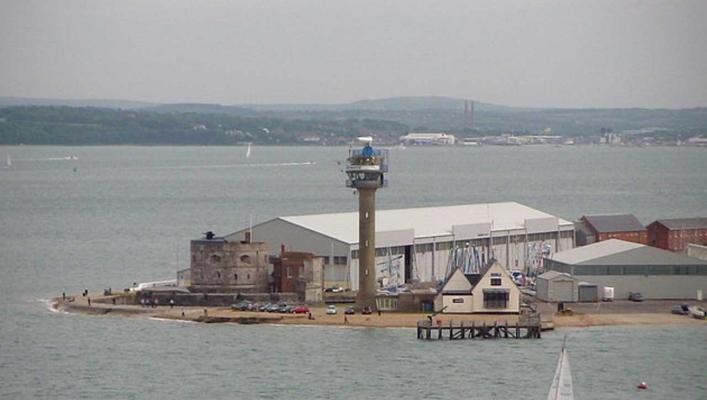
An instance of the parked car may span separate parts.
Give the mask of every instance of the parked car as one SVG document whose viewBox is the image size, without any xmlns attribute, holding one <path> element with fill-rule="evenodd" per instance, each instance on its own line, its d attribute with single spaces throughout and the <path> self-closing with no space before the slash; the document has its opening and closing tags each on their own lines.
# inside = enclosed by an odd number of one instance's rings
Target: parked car
<svg viewBox="0 0 707 400">
<path fill-rule="evenodd" d="M 344 292 L 344 288 L 342 287 L 331 287 L 325 289 L 325 292 L 335 293 L 339 293 Z"/>
<path fill-rule="evenodd" d="M 644 300 L 640 292 L 630 292 L 629 295 L 628 299 L 631 301 L 637 302 L 641 302 Z"/>
<path fill-rule="evenodd" d="M 370 307 L 368 306 L 363 307 L 361 314 L 362 313 L 364 315 L 368 315 L 372 314 L 372 311 Z"/>
<path fill-rule="evenodd" d="M 295 307 L 293 306 L 285 305 L 281 307 L 280 306 L 279 312 L 282 313 L 292 313 Z"/>
<path fill-rule="evenodd" d="M 329 315 L 333 315 L 337 314 L 337 307 L 334 305 L 329 305 L 326 310 L 326 314 Z"/>
<path fill-rule="evenodd" d="M 242 301 L 238 303 L 231 306 L 231 307 L 233 310 L 242 311 L 246 311 L 248 308 L 250 304 L 251 303 L 246 301 Z"/>
<path fill-rule="evenodd" d="M 687 315 L 690 313 L 688 304 L 679 304 L 681 305 L 676 305 L 671 308 L 671 313 L 681 315 Z"/>
<path fill-rule="evenodd" d="M 344 314 L 348 315 L 352 315 L 355 314 L 355 309 L 352 307 L 346 307 L 344 311 Z"/>
<path fill-rule="evenodd" d="M 264 312 L 268 310 L 268 306 L 269 308 L 271 305 L 271 303 L 266 303 L 259 306 L 258 311 Z"/>
<path fill-rule="evenodd" d="M 256 303 L 252 303 L 248 304 L 247 309 L 247 311 L 258 311 L 259 305 L 257 302 Z"/>
<path fill-rule="evenodd" d="M 291 313 L 298 314 L 306 314 L 310 312 L 310 309 L 306 306 L 299 306 L 294 308 Z"/>
<path fill-rule="evenodd" d="M 272 304 L 265 310 L 268 312 L 275 312 L 279 311 L 280 307 L 280 305 L 276 304 Z"/>
</svg>

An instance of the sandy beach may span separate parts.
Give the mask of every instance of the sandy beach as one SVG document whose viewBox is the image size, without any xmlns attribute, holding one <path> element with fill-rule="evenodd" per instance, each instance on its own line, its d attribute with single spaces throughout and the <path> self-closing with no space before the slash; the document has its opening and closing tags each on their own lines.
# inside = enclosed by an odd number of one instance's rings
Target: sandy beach
<svg viewBox="0 0 707 400">
<path fill-rule="evenodd" d="M 157 318 L 211 323 L 228 322 L 249 324 L 264 323 L 303 325 L 366 327 L 416 327 L 418 321 L 427 319 L 428 313 L 408 313 L 386 312 L 379 314 L 365 315 L 358 314 L 344 316 L 343 311 L 345 307 L 339 305 L 337 315 L 326 315 L 326 306 L 310 307 L 313 319 L 308 319 L 307 314 L 287 314 L 260 312 L 234 311 L 227 307 L 176 307 L 162 306 L 148 308 L 137 305 L 113 305 L 110 296 L 100 296 L 92 298 L 90 307 L 87 298 L 80 295 L 68 296 L 66 301 L 56 298 L 51 306 L 60 311 L 98 315 L 110 315 Z M 576 309 L 569 315 L 562 315 L 552 312 L 552 304 L 543 304 L 539 308 L 544 326 L 550 328 L 603 326 L 612 325 L 706 325 L 707 321 L 669 313 L 670 304 L 678 304 L 680 301 L 653 301 L 644 303 L 618 302 L 610 304 L 572 304 Z M 435 322 L 440 321 L 444 324 L 454 321 L 475 321 L 480 323 L 507 322 L 512 323 L 517 321 L 518 315 L 490 314 L 456 315 L 441 314 L 434 317 Z"/>
</svg>

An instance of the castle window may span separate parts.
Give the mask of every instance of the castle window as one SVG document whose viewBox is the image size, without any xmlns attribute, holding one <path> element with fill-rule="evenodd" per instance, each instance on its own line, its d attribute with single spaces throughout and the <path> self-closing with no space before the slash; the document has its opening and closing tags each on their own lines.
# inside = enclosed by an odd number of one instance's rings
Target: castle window
<svg viewBox="0 0 707 400">
<path fill-rule="evenodd" d="M 244 263 L 251 263 L 251 259 L 248 255 L 244 255 L 240 257 L 240 261 Z"/>
<path fill-rule="evenodd" d="M 238 278 L 238 274 L 234 274 L 234 278 L 237 282 Z"/>
<path fill-rule="evenodd" d="M 247 274 L 247 280 L 250 280 L 250 274 Z"/>
<path fill-rule="evenodd" d="M 221 277 L 220 271 L 219 273 L 217 270 L 216 274 L 218 279 L 222 278 Z"/>
</svg>

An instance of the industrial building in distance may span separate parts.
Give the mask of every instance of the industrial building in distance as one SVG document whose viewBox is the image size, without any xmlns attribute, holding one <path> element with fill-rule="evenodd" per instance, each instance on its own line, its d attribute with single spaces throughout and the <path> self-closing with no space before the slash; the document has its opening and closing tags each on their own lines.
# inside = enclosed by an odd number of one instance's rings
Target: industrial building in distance
<svg viewBox="0 0 707 400">
<path fill-rule="evenodd" d="M 494 203 L 384 210 L 377 210 L 375 232 L 376 274 L 379 288 L 393 287 L 412 282 L 443 281 L 455 267 L 462 267 L 465 273 L 473 272 L 494 259 L 511 271 L 533 272 L 541 267 L 542 259 L 556 252 L 574 248 L 574 223 L 515 202 Z M 252 231 L 252 240 L 275 246 L 285 245 L 288 251 L 308 252 L 324 258 L 324 286 L 340 286 L 354 290 L 358 289 L 358 257 L 359 247 L 358 212 L 337 213 L 278 217 L 235 232 L 224 237 L 229 241 L 240 241 Z"/>
<path fill-rule="evenodd" d="M 401 143 L 407 145 L 452 145 L 456 144 L 456 138 L 453 134 L 441 133 L 410 133 L 399 138 Z"/>
<path fill-rule="evenodd" d="M 689 244 L 707 245 L 707 218 L 704 217 L 700 218 L 689 218 L 659 219 L 648 225 L 648 230 L 649 244 L 656 247 L 673 251 L 684 251 Z"/>
<path fill-rule="evenodd" d="M 616 239 L 643 244 L 647 244 L 647 229 L 633 214 L 607 214 L 605 215 L 588 215 L 582 216 L 576 224 L 577 240 L 577 245 L 582 246 L 601 241 L 611 239 Z"/>
<path fill-rule="evenodd" d="M 616 299 L 627 299 L 630 293 L 641 293 L 645 299 L 677 299 L 700 298 L 702 293 L 707 292 L 707 261 L 641 244 L 614 239 L 610 239 L 585 246 L 559 252 L 546 258 L 544 264 L 545 269 L 568 274 L 577 279 L 594 285 L 613 288 Z M 572 294 L 566 301 L 577 301 L 578 295 Z M 550 299 L 551 295 L 539 293 L 539 298 L 546 297 Z"/>
</svg>

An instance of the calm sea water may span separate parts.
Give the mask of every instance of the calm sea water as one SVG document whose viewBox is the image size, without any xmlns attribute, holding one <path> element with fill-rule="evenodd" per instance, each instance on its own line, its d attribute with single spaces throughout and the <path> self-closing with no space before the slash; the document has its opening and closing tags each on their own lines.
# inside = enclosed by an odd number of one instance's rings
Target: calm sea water
<svg viewBox="0 0 707 400">
<path fill-rule="evenodd" d="M 49 312 L 42 300 L 67 292 L 127 287 L 133 282 L 175 277 L 174 270 L 187 267 L 188 241 L 209 229 L 223 235 L 246 225 L 252 215 L 256 223 L 278 215 L 355 210 L 356 198 L 345 187 L 340 162 L 345 158 L 346 148 L 292 147 L 255 147 L 247 159 L 244 147 L 0 147 L 0 161 L 10 155 L 13 165 L 0 171 L 0 398 L 226 398 L 453 398 L 545 398 L 564 334 L 568 336 L 577 399 L 624 399 L 707 398 L 707 327 L 621 327 L 559 330 L 538 341 L 480 341 L 425 343 L 416 340 L 413 330 L 222 325 L 216 326 L 129 318 L 71 315 Z M 516 201 L 568 219 L 599 212 L 634 212 L 645 224 L 656 218 L 707 215 L 707 150 L 690 148 L 539 147 L 427 148 L 392 149 L 390 187 L 378 192 L 379 208 L 503 201 Z M 650 390 L 639 393 L 634 388 L 639 381 L 649 382 Z"/>
</svg>

